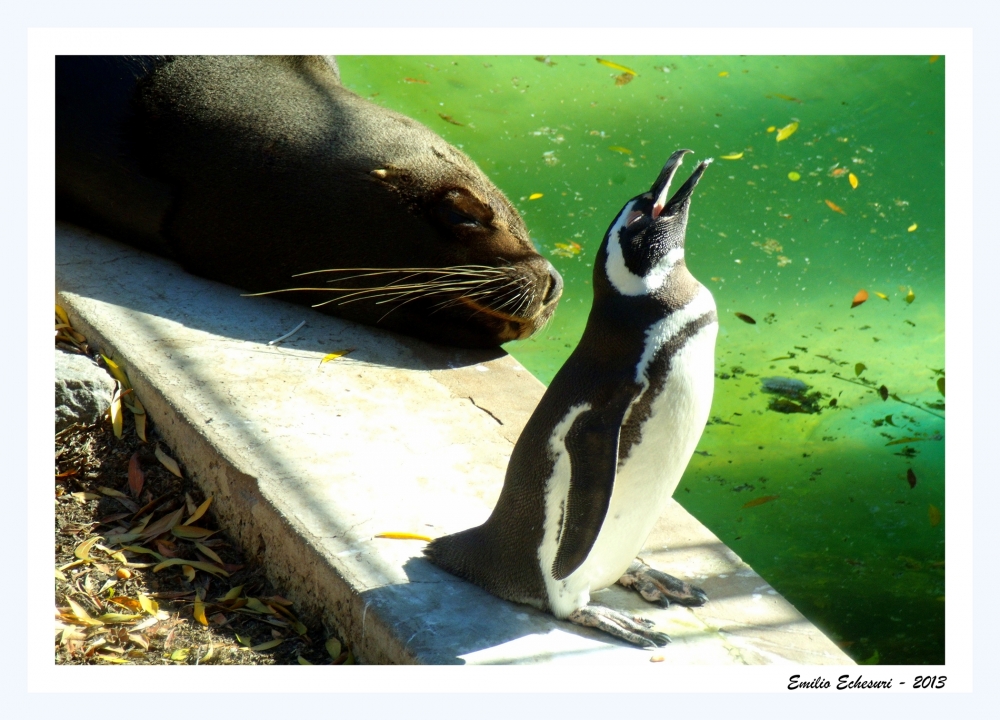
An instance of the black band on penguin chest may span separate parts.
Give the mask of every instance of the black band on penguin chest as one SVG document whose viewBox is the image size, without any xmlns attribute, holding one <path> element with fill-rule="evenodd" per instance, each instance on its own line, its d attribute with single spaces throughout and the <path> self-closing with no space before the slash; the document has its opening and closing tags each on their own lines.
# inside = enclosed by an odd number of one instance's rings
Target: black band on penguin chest
<svg viewBox="0 0 1000 720">
<path fill-rule="evenodd" d="M 621 428 L 618 462 L 619 466 L 629 457 L 632 447 L 641 441 L 643 428 L 646 422 L 651 416 L 653 403 L 663 391 L 670 372 L 673 359 L 694 335 L 707 326 L 718 321 L 716 311 L 712 310 L 696 318 L 682 327 L 676 334 L 661 346 L 647 368 L 646 374 L 650 384 L 633 404 L 628 419 Z"/>
</svg>

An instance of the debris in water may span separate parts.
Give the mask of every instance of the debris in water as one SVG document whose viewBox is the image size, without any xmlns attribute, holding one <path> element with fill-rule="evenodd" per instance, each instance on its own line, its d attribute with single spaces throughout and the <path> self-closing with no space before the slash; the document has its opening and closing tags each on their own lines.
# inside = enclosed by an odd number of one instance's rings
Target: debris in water
<svg viewBox="0 0 1000 720">
<path fill-rule="evenodd" d="M 855 371 L 856 377 L 861 375 L 862 372 L 867 369 L 867 366 L 863 363 L 858 362 L 855 366 Z"/>
<path fill-rule="evenodd" d="M 849 173 L 848 177 L 850 185 L 851 185 L 852 189 L 856 189 L 859 183 L 857 177 L 853 173 Z"/>
<path fill-rule="evenodd" d="M 633 75 L 637 75 L 637 72 L 623 65 L 601 58 L 596 58 L 596 61 L 600 64 L 613 69 L 622 71 L 627 74 Z"/>
<path fill-rule="evenodd" d="M 720 159 L 727 160 L 737 160 L 742 158 L 744 153 L 742 152 L 725 155 L 720 156 Z"/>
<path fill-rule="evenodd" d="M 937 526 L 941 521 L 942 516 L 940 510 L 932 504 L 928 506 L 928 516 L 930 524 L 933 527 Z"/>
<path fill-rule="evenodd" d="M 800 380 L 780 376 L 761 378 L 762 390 L 766 392 L 783 395 L 791 397 L 796 397 L 800 396 L 808 390 L 809 386 Z"/>
<path fill-rule="evenodd" d="M 911 304 L 914 300 L 915 299 L 915 295 L 912 289 L 909 289 L 908 293 L 905 297 L 905 300 L 907 304 Z"/>
<path fill-rule="evenodd" d="M 615 77 L 615 82 L 616 86 L 623 86 L 627 84 L 633 80 L 636 74 L 624 73 Z"/>
<path fill-rule="evenodd" d="M 797 131 L 799 124 L 798 122 L 794 121 L 777 131 L 776 140 L 778 142 L 785 140 Z"/>
<path fill-rule="evenodd" d="M 749 508 L 761 505 L 768 502 L 778 499 L 781 496 L 777 495 L 767 495 L 749 501 L 741 506 L 743 508 Z"/>
<path fill-rule="evenodd" d="M 857 292 L 852 301 L 851 309 L 852 309 L 867 301 L 869 296 L 867 290 L 862 289 Z"/>
<path fill-rule="evenodd" d="M 790 181 L 796 182 L 801 179 L 801 175 L 798 172 L 792 171 L 787 174 Z"/>
<path fill-rule="evenodd" d="M 945 377 L 939 377 L 936 384 L 938 389 L 942 396 L 946 395 L 945 394 Z"/>
<path fill-rule="evenodd" d="M 884 384 L 878 388 L 878 393 L 882 400 L 885 401 L 888 399 L 889 395 L 888 389 Z"/>
<path fill-rule="evenodd" d="M 908 232 L 912 232 L 916 231 L 918 227 L 918 223 L 913 223 L 912 225 L 907 228 Z"/>
<path fill-rule="evenodd" d="M 881 299 L 887 301 L 889 300 L 888 296 L 882 293 L 876 291 L 874 294 Z"/>
<path fill-rule="evenodd" d="M 778 93 L 774 93 L 774 97 L 776 97 L 788 101 L 795 102 L 800 104 L 803 102 L 797 98 L 787 95 Z"/>
<path fill-rule="evenodd" d="M 846 212 L 841 208 L 830 200 L 827 199 L 824 201 L 829 208 L 834 211 L 841 214 L 846 215 Z"/>
<path fill-rule="evenodd" d="M 624 147 L 620 146 L 609 146 L 609 150 L 628 155 L 633 155 L 632 151 Z"/>
<path fill-rule="evenodd" d="M 406 77 L 403 80 L 404 82 L 414 84 L 429 84 L 429 81 L 414 78 Z"/>
<path fill-rule="evenodd" d="M 464 126 L 464 123 L 459 122 L 455 120 L 452 116 L 448 115 L 449 114 L 438 113 L 440 118 L 444 120 L 449 123 L 453 124 L 457 126 Z"/>
<path fill-rule="evenodd" d="M 548 66 L 553 66 L 558 64 L 551 60 L 550 56 L 536 56 L 534 59 Z"/>
<path fill-rule="evenodd" d="M 756 320 L 755 320 L 750 316 L 740 312 L 736 312 L 733 314 L 744 322 L 748 324 L 756 324 Z"/>
<path fill-rule="evenodd" d="M 543 193 L 533 193 L 529 195 L 528 200 L 531 201 L 539 199 L 543 197 Z"/>
<path fill-rule="evenodd" d="M 911 489 L 913 489 L 917 483 L 917 479 L 915 474 L 912 468 L 907 468 L 907 481 Z"/>
</svg>

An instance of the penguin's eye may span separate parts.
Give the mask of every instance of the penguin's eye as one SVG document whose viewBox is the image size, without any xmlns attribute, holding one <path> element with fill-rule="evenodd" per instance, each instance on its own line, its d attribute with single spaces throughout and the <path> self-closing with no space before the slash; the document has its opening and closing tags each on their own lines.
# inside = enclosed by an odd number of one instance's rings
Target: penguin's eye
<svg viewBox="0 0 1000 720">
<path fill-rule="evenodd" d="M 625 224 L 626 227 L 631 226 L 635 222 L 640 219 L 643 215 L 642 211 L 635 210 L 637 211 L 633 211 L 627 216 Z"/>
</svg>

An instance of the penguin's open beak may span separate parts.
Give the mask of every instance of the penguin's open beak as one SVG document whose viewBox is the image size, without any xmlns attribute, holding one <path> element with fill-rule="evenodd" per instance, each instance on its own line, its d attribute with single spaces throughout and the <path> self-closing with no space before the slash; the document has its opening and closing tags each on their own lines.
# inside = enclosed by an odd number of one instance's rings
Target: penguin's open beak
<svg viewBox="0 0 1000 720">
<path fill-rule="evenodd" d="M 700 163 L 694 172 L 675 194 L 667 201 L 670 184 L 673 178 L 682 163 L 684 155 L 693 152 L 682 148 L 673 153 L 667 161 L 651 189 L 651 194 L 655 198 L 651 215 L 654 220 L 658 219 L 661 215 L 672 216 L 688 203 L 692 194 L 702 175 L 713 159 L 708 159 Z"/>
</svg>

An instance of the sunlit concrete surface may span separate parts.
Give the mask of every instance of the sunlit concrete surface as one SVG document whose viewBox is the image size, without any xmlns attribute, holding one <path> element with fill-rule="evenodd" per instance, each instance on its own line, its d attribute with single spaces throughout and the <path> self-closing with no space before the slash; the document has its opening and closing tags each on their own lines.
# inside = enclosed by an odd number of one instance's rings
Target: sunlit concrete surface
<svg viewBox="0 0 1000 720">
<path fill-rule="evenodd" d="M 504 352 L 447 349 L 364 327 L 273 299 L 241 297 L 238 290 L 187 275 L 177 265 L 65 225 L 57 227 L 57 299 L 89 341 L 124 366 L 151 419 L 190 475 L 214 501 L 215 517 L 300 611 L 339 631 L 361 661 L 372 663 L 648 663 L 652 655 L 527 607 L 505 602 L 434 567 L 421 558 L 421 541 L 377 539 L 373 535 L 391 531 L 437 536 L 482 523 L 498 497 L 511 448 L 545 388 Z M 704 587 L 712 600 L 702 608 L 657 609 L 619 587 L 596 593 L 595 600 L 643 614 L 672 636 L 674 643 L 656 653 L 667 664 L 851 664 L 851 660 L 684 509 L 673 502 L 651 536 L 643 557 L 651 564 Z M 282 344 L 267 345 L 304 321 L 306 325 Z M 349 348 L 351 354 L 322 364 L 324 355 Z"/>
</svg>

